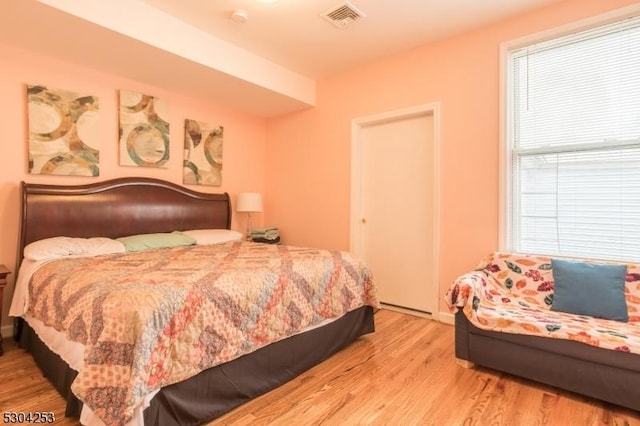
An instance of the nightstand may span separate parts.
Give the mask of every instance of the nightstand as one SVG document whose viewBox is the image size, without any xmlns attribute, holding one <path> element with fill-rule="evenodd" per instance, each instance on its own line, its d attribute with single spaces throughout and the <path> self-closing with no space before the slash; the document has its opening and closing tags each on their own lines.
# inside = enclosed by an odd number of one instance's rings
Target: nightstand
<svg viewBox="0 0 640 426">
<path fill-rule="evenodd" d="M 7 278 L 6 280 L 7 275 L 11 273 L 9 269 L 4 265 L 0 264 L 0 320 L 2 317 L 3 295 L 4 288 L 7 283 Z M 0 332 L 0 355 L 3 355 L 2 337 Z"/>
</svg>

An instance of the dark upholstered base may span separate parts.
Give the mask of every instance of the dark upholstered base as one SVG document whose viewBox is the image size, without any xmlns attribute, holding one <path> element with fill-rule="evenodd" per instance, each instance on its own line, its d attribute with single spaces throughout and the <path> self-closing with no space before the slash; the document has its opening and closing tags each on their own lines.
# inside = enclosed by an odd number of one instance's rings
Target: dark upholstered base
<svg viewBox="0 0 640 426">
<path fill-rule="evenodd" d="M 578 393 L 625 407 L 640 411 L 640 355 L 604 349 L 573 341 L 533 336 L 487 331 L 478 328 L 469 322 L 463 312 L 459 311 L 455 318 L 455 350 L 456 358 L 469 361 L 481 366 L 487 367 Z"/>
<path fill-rule="evenodd" d="M 246 402 L 281 385 L 328 358 L 361 336 L 374 331 L 374 309 L 367 306 L 351 312 L 334 322 L 270 345 L 235 360 L 207 370 L 188 380 L 164 388 L 152 399 L 151 404 L 144 412 L 145 425 L 187 425 L 198 424 L 217 417 Z M 70 385 L 76 373 L 42 343 L 32 329 L 25 323 L 20 345 L 30 351 L 44 374 L 67 401 L 66 416 L 78 417 L 82 406 L 70 391 Z"/>
</svg>

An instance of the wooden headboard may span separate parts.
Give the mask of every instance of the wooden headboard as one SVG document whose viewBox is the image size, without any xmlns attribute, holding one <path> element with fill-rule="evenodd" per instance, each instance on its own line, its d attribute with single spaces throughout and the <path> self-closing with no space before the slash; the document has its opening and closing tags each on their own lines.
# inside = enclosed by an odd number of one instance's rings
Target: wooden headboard
<svg viewBox="0 0 640 426">
<path fill-rule="evenodd" d="M 54 236 L 83 237 L 106 237 L 113 238 L 144 233 L 169 232 L 177 230 L 217 228 L 229 229 L 231 225 L 231 207 L 229 195 L 200 193 L 172 183 L 150 178 L 121 178 L 83 185 L 64 186 L 22 183 L 21 228 L 17 259 L 21 261 L 24 247 L 33 241 Z"/>
</svg>

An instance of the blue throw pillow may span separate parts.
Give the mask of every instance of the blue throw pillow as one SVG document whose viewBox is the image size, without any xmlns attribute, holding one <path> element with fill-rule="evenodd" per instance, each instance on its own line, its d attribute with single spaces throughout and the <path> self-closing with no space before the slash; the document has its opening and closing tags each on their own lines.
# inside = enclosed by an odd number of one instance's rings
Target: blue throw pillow
<svg viewBox="0 0 640 426">
<path fill-rule="evenodd" d="M 626 322 L 628 321 L 628 310 L 624 293 L 627 265 L 601 264 L 580 262 L 552 259 L 552 270 L 554 282 L 554 295 L 551 310 Z"/>
</svg>

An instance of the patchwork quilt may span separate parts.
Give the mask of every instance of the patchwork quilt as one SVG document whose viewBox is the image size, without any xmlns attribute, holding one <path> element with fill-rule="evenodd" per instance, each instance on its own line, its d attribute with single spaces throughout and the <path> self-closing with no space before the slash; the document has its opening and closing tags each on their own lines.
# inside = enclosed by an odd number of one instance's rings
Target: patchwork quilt
<svg viewBox="0 0 640 426">
<path fill-rule="evenodd" d="M 463 275 L 456 280 L 444 297 L 452 313 L 461 309 L 469 320 L 479 328 L 487 330 L 573 340 L 608 349 L 640 354 L 640 265 L 628 263 L 625 288 L 625 294 L 629 316 L 627 323 L 553 311 L 549 310 L 553 300 L 554 285 L 550 258 L 507 253 L 493 253 L 482 260 L 474 272 Z"/>
<path fill-rule="evenodd" d="M 378 307 L 373 279 L 366 265 L 343 252 L 241 242 L 216 245 L 202 245 L 60 260 L 47 263 L 33 275 L 30 287 L 30 314 L 85 347 L 85 363 L 72 385 L 72 391 L 108 425 L 125 424 L 145 395 L 164 386 L 186 379 L 205 369 L 225 362 L 365 305 Z"/>
</svg>

